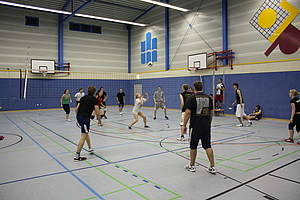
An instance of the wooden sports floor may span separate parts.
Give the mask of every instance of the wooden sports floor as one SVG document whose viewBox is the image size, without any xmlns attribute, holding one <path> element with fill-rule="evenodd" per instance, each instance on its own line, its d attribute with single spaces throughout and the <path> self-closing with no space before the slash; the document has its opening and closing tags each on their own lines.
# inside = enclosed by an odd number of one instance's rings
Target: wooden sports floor
<svg viewBox="0 0 300 200">
<path fill-rule="evenodd" d="M 74 162 L 73 158 L 80 136 L 80 130 L 76 123 L 74 110 L 71 110 L 71 122 L 65 122 L 64 117 L 64 111 L 59 109 L 53 110 L 45 110 L 10 112 L 0 112 L 0 135 L 4 137 L 0 142 L 0 200 L 69 199 L 73 200 L 106 199 L 110 200 L 119 199 L 133 200 L 144 199 L 159 200 L 171 199 L 194 200 L 211 199 L 229 200 L 262 199 L 299 200 L 300 176 L 300 145 L 287 143 L 283 139 L 288 137 L 287 121 L 279 121 L 262 119 L 258 122 L 254 121 L 252 127 L 236 127 L 237 119 L 232 116 L 222 116 L 214 117 L 212 125 L 212 140 L 218 174 L 213 175 L 206 172 L 208 161 L 205 153 L 200 144 L 198 150 L 196 172 L 188 172 L 183 168 L 189 161 L 189 143 L 185 141 L 176 141 L 180 134 L 179 125 L 180 111 L 168 110 L 169 120 L 164 119 L 162 110 L 158 110 L 157 119 L 153 121 L 153 108 L 142 108 L 148 119 L 149 129 L 143 128 L 142 118 L 130 131 L 127 127 L 133 119 L 131 112 L 132 106 L 126 106 L 121 117 L 118 113 L 117 107 L 109 107 L 107 114 L 108 119 L 103 119 L 105 126 L 99 127 L 93 120 L 90 133 L 95 154 L 90 155 L 85 148 L 81 155 L 87 157 L 87 161 Z M 296 142 L 300 139 L 296 134 Z"/>
</svg>

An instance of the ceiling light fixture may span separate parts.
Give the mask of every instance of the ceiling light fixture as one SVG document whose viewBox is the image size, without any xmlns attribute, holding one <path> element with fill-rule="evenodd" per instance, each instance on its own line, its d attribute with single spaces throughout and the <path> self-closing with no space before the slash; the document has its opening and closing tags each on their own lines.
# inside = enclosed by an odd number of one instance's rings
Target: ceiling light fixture
<svg viewBox="0 0 300 200">
<path fill-rule="evenodd" d="M 53 13 L 59 14 L 70 15 L 72 14 L 72 12 L 57 10 L 45 8 L 33 6 L 20 4 L 16 3 L 8 2 L 4 1 L 0 1 L 0 5 L 3 5 L 16 7 L 21 8 L 34 10 Z M 148 25 L 144 24 L 133 22 L 121 20 L 109 18 L 95 16 L 76 13 L 75 12 L 75 16 L 80 17 L 100 20 L 113 22 L 126 24 L 140 26 L 146 26 Z"/>
<path fill-rule="evenodd" d="M 164 3 L 152 0 L 141 0 L 141 1 L 154 4 L 161 6 L 166 7 L 177 10 L 185 12 L 189 11 L 189 9 L 187 9 L 176 6 L 170 5 L 172 4 Z"/>
</svg>

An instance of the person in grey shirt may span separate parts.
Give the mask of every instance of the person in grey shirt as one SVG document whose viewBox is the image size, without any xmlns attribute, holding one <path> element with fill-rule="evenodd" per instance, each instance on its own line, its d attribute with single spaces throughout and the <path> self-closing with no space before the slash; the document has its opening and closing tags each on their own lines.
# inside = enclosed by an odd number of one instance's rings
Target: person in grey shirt
<svg viewBox="0 0 300 200">
<path fill-rule="evenodd" d="M 163 93 L 162 88 L 160 85 L 158 88 L 158 91 L 155 92 L 153 96 L 154 104 L 154 118 L 153 118 L 155 121 L 156 117 L 156 112 L 158 108 L 164 109 L 165 118 L 168 119 L 170 119 L 167 116 L 166 111 L 166 107 L 165 105 L 166 99 L 164 95 L 164 91 Z"/>
</svg>

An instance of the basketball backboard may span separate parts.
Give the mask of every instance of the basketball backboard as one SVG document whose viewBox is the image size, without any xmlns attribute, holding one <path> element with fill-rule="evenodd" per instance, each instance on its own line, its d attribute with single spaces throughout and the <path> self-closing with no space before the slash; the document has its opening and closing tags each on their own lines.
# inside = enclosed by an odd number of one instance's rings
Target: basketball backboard
<svg viewBox="0 0 300 200">
<path fill-rule="evenodd" d="M 204 69 L 208 68 L 207 67 L 206 63 L 207 59 L 207 53 L 200 53 L 196 54 L 188 55 L 188 70 L 191 71 L 191 68 Z"/>
</svg>

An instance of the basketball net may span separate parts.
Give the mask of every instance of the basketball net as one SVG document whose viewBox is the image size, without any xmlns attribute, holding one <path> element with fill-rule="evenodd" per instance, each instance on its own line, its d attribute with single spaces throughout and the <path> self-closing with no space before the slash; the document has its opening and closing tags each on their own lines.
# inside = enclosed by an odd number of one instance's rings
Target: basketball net
<svg viewBox="0 0 300 200">
<path fill-rule="evenodd" d="M 193 72 L 193 75 L 198 68 L 196 67 L 191 67 L 190 69 L 192 74 Z"/>
<path fill-rule="evenodd" d="M 42 75 L 45 77 L 47 73 L 47 71 L 41 71 Z"/>
</svg>

